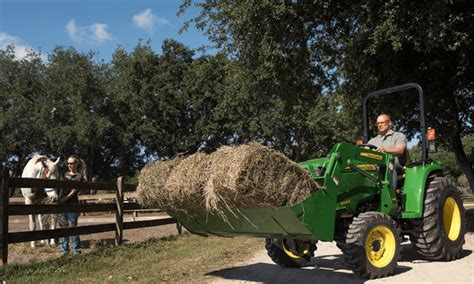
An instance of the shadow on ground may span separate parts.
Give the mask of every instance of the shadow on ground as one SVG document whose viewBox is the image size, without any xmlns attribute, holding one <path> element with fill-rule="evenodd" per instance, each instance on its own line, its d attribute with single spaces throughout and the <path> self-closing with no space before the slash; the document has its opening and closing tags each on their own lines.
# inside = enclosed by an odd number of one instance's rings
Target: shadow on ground
<svg viewBox="0 0 474 284">
<path fill-rule="evenodd" d="M 115 245 L 115 239 L 113 238 L 104 238 L 106 239 L 90 240 L 81 240 L 81 248 L 88 249 L 86 248 L 91 248 L 99 246 L 111 246 Z M 126 241 L 125 239 L 124 242 Z"/>
<path fill-rule="evenodd" d="M 92 240 L 81 240 L 81 248 L 85 248 L 85 249 L 104 246 L 115 246 L 115 238 L 100 238 L 102 239 Z M 144 241 L 140 242 L 141 243 L 145 243 L 154 241 L 159 240 L 167 240 L 171 237 L 169 236 L 165 236 L 161 237 L 158 237 L 150 238 Z M 122 240 L 122 244 L 132 244 L 134 243 L 130 241 L 132 240 L 126 239 L 125 238 Z"/>
<path fill-rule="evenodd" d="M 399 262 L 409 262 L 413 263 L 434 262 L 433 260 L 429 260 L 425 258 L 421 255 L 417 253 L 415 247 L 410 243 L 404 243 L 406 244 L 402 244 L 402 248 L 401 255 Z M 472 254 L 472 250 L 468 250 L 464 249 L 461 255 L 460 259 L 462 259 Z"/>
<path fill-rule="evenodd" d="M 466 231 L 469 232 L 474 232 L 474 208 L 468 208 L 470 209 L 466 209 L 466 220 L 467 218 Z"/>
<path fill-rule="evenodd" d="M 348 283 L 362 283 L 365 281 L 348 272 L 341 272 L 330 269 L 318 269 L 314 267 L 310 267 L 302 269 L 283 268 L 275 264 L 261 263 L 256 263 L 247 265 L 219 270 L 208 273 L 208 275 L 216 276 L 223 279 L 243 281 L 248 281 L 264 283 L 287 283 L 291 282 L 298 283 L 331 283 L 332 281 L 342 283 L 341 279 Z"/>
<path fill-rule="evenodd" d="M 257 263 L 219 270 L 208 273 L 208 275 L 216 276 L 221 278 L 230 280 L 247 281 L 266 283 L 287 283 L 291 282 L 296 283 L 363 283 L 367 281 L 366 279 L 357 277 L 346 265 L 342 254 L 336 255 L 326 255 L 318 256 L 312 259 L 310 264 L 303 268 L 284 268 L 275 264 L 263 263 Z M 412 268 L 400 265 L 395 269 L 395 275 L 407 272 Z"/>
</svg>

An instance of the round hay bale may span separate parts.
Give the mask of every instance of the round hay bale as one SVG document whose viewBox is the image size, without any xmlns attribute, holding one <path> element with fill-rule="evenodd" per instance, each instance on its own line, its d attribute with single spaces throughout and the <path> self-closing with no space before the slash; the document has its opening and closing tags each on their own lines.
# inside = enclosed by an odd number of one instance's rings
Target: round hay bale
<svg viewBox="0 0 474 284">
<path fill-rule="evenodd" d="M 205 186 L 206 208 L 210 211 L 220 212 L 222 209 L 264 207 L 277 207 L 287 205 L 292 205 L 306 198 L 316 186 L 309 173 L 301 168 L 282 154 L 258 143 L 253 142 L 239 147 L 222 147 L 209 156 L 209 178 Z"/>
<path fill-rule="evenodd" d="M 137 187 L 137 202 L 142 206 L 148 208 L 158 208 L 162 209 L 169 201 L 168 193 L 165 188 L 166 183 L 173 169 L 180 163 L 182 159 L 176 158 L 171 160 L 145 165 L 142 169 L 139 176 L 139 183 Z"/>
<path fill-rule="evenodd" d="M 174 211 L 181 210 L 186 211 L 194 209 L 203 209 L 205 206 L 203 188 L 208 178 L 207 163 L 207 154 L 198 152 L 182 160 L 182 162 L 174 168 L 166 183 L 167 199 L 168 204 L 163 208 L 168 211 Z"/>
</svg>

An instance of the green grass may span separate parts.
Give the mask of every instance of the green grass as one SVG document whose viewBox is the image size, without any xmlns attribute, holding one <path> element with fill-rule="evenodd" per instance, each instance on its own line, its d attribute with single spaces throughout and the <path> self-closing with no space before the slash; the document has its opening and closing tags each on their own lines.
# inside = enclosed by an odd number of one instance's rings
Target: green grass
<svg viewBox="0 0 474 284">
<path fill-rule="evenodd" d="M 253 256 L 256 251 L 264 247 L 263 239 L 243 238 L 225 238 L 211 237 L 207 238 L 189 234 L 185 234 L 179 237 L 173 237 L 166 239 L 151 241 L 146 243 L 116 247 L 103 247 L 87 255 L 82 255 L 61 257 L 53 260 L 22 265 L 7 265 L 7 278 L 9 283 L 121 283 L 125 282 L 138 283 L 156 283 L 165 282 L 172 283 L 207 282 L 212 280 L 213 276 L 206 276 L 207 273 L 224 268 L 229 267 L 237 262 L 245 260 Z"/>
</svg>

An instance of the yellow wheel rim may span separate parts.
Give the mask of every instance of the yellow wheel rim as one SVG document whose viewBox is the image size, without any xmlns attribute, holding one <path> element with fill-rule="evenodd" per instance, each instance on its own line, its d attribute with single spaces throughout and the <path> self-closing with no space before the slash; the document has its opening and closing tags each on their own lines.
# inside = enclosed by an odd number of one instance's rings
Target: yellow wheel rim
<svg viewBox="0 0 474 284">
<path fill-rule="evenodd" d="M 392 230 L 385 226 L 377 226 L 371 230 L 367 238 L 366 243 L 366 253 L 368 259 L 372 265 L 378 268 L 382 268 L 388 265 L 393 259 L 395 254 L 396 248 L 396 240 Z"/>
<path fill-rule="evenodd" d="M 459 236 L 461 228 L 461 216 L 460 211 L 458 205 L 456 201 L 453 197 L 448 197 L 445 202 L 443 210 L 443 214 L 444 228 L 446 234 L 451 241 L 455 241 Z"/>
<path fill-rule="evenodd" d="M 309 253 L 310 244 L 308 243 L 304 243 L 301 248 L 298 252 L 293 251 L 288 248 L 286 242 L 285 244 L 285 240 L 282 240 L 282 247 L 285 253 L 292 258 L 297 259 L 298 259 Z"/>
</svg>

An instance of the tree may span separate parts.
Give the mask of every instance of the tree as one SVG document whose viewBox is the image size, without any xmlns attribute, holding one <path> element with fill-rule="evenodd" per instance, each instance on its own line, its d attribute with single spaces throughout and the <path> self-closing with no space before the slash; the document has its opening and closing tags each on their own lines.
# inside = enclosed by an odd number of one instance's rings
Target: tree
<svg viewBox="0 0 474 284">
<path fill-rule="evenodd" d="M 354 109 L 350 100 L 359 100 L 369 91 L 408 82 L 417 82 L 424 88 L 425 94 L 428 125 L 436 128 L 440 144 L 454 153 L 458 165 L 467 177 L 472 188 L 474 188 L 474 178 L 472 166 L 464 151 L 461 138 L 473 132 L 472 116 L 474 101 L 474 69 L 472 65 L 474 58 L 474 48 L 471 43 L 474 38 L 474 4 L 470 1 L 452 4 L 444 1 L 393 1 L 382 3 L 367 1 L 349 2 L 343 9 L 346 13 L 333 13 L 337 33 L 327 30 L 327 36 L 342 34 L 336 40 L 340 47 L 338 74 L 344 79 L 340 87 L 350 107 L 345 109 Z M 397 118 L 398 126 L 411 137 L 419 131 L 416 102 L 408 97 L 394 96 L 383 101 L 386 106 L 377 105 Z"/>
<path fill-rule="evenodd" d="M 4 165 L 12 170 L 14 176 L 19 176 L 29 154 L 35 151 L 42 151 L 46 149 L 45 141 L 42 131 L 43 127 L 39 110 L 42 108 L 42 97 L 44 96 L 45 86 L 44 77 L 45 67 L 40 58 L 40 54 L 31 52 L 24 58 L 20 60 L 16 60 L 14 56 L 14 47 L 10 46 L 4 50 L 0 50 L 0 101 L 2 112 L 0 120 L 0 124 L 2 131 L 2 138 L 0 144 L 0 157 Z"/>
<path fill-rule="evenodd" d="M 209 152 L 216 150 L 221 145 L 228 144 L 232 137 L 232 126 L 227 114 L 228 109 L 225 108 L 226 95 L 227 71 L 228 64 L 230 64 L 226 58 L 218 54 L 215 56 L 202 56 L 193 61 L 189 69 L 183 78 L 183 88 L 187 102 L 185 110 L 188 118 L 187 130 L 189 134 L 187 143 L 188 152 L 193 153 L 199 150 Z"/>
<path fill-rule="evenodd" d="M 114 178 L 117 173 L 114 158 L 118 151 L 117 136 L 120 131 L 108 115 L 110 98 L 106 93 L 104 86 L 107 76 L 107 69 L 105 65 L 93 61 L 95 54 L 91 52 L 84 54 L 77 52 L 74 48 L 56 47 L 49 57 L 49 63 L 46 74 L 46 89 L 41 100 L 43 106 L 40 110 L 43 136 L 46 140 L 46 147 L 50 152 L 66 158 L 72 154 L 77 154 L 87 162 L 89 178 L 100 174 L 101 178 Z M 123 175 L 131 171 L 120 171 Z"/>
<path fill-rule="evenodd" d="M 175 40 L 164 40 L 162 47 L 162 52 L 158 67 L 158 73 L 153 77 L 154 87 L 153 92 L 157 95 L 158 103 L 154 117 L 157 129 L 163 139 L 161 145 L 160 157 L 171 157 L 179 153 L 192 153 L 197 151 L 196 142 L 192 142 L 193 130 L 193 125 L 191 113 L 193 107 L 185 88 L 185 78 L 191 67 L 193 62 L 194 51 L 191 50 Z"/>
<path fill-rule="evenodd" d="M 152 50 L 149 44 L 139 42 L 133 51 L 128 53 L 121 48 L 116 49 L 111 65 L 95 61 L 95 52 L 81 53 L 70 47 L 56 47 L 49 57 L 49 62 L 43 63 L 38 54 L 31 53 L 25 60 L 15 60 L 12 47 L 0 52 L 0 95 L 3 113 L 0 122 L 2 127 L 1 154 L 2 164 L 14 170 L 15 175 L 19 175 L 29 155 L 36 151 L 53 156 L 65 158 L 72 154 L 77 154 L 87 162 L 89 177 L 112 179 L 118 175 L 133 176 L 148 160 L 167 159 L 181 153 L 191 154 L 199 150 L 212 151 L 227 139 L 214 115 L 216 106 L 221 99 L 222 85 L 225 80 L 226 59 L 210 56 L 194 59 L 194 52 L 175 40 L 168 40 L 163 43 L 163 51 L 160 56 Z"/>
<path fill-rule="evenodd" d="M 139 43 L 129 55 L 122 49 L 118 49 L 114 54 L 112 64 L 112 79 L 109 87 L 115 108 L 114 117 L 114 122 L 122 127 L 125 140 L 123 144 L 133 148 L 134 155 L 143 162 L 147 159 L 165 159 L 170 158 L 179 153 L 187 151 L 188 121 L 186 110 L 187 99 L 183 86 L 183 79 L 192 62 L 193 52 L 174 40 L 168 40 L 163 43 L 163 54 L 160 56 L 153 51 L 148 43 Z"/>
<path fill-rule="evenodd" d="M 228 121 L 232 134 L 230 143 L 239 144 L 255 139 L 287 154 L 293 159 L 298 160 L 314 157 L 315 153 L 328 151 L 334 142 L 335 130 L 327 126 L 339 123 L 337 106 L 332 104 L 333 100 L 323 94 L 323 88 L 327 92 L 331 91 L 330 81 L 334 79 L 325 69 L 322 63 L 325 59 L 310 50 L 314 41 L 315 23 L 311 23 L 313 16 L 310 11 L 306 11 L 304 5 L 298 2 L 252 1 L 241 1 L 233 3 L 221 1 L 196 4 L 201 8 L 201 14 L 192 21 L 201 29 L 205 31 L 225 56 L 232 60 L 228 63 L 227 72 L 228 83 L 224 94 L 225 98 L 216 108 L 226 110 L 218 112 L 224 115 L 221 119 Z M 186 0 L 182 6 L 183 11 L 193 3 Z"/>
<path fill-rule="evenodd" d="M 458 164 L 474 189 L 474 177 L 471 164 L 467 158 L 462 146 L 461 137 L 473 132 L 472 122 L 474 77 L 472 63 L 474 54 L 473 45 L 474 17 L 472 1 L 458 1 L 453 3 L 446 1 L 391 1 L 387 2 L 365 1 L 249 1 L 227 2 L 226 1 L 197 3 L 202 13 L 190 22 L 207 33 L 215 45 L 248 69 L 259 94 L 265 94 L 264 98 L 277 102 L 271 95 L 276 94 L 291 94 L 283 98 L 294 98 L 293 91 L 304 98 L 308 96 L 306 91 L 311 90 L 317 95 L 322 86 L 336 94 L 338 103 L 337 110 L 341 118 L 349 118 L 345 123 L 359 130 L 362 98 L 371 91 L 412 81 L 420 83 L 425 89 L 429 125 L 438 129 L 440 142 L 454 152 Z M 388 110 L 397 120 L 397 126 L 411 137 L 417 133 L 417 110 L 411 96 L 406 95 L 387 99 L 375 104 L 373 109 Z M 189 7 L 193 2 L 188 0 L 183 2 L 182 9 Z M 278 128 L 270 128 L 278 138 Z M 284 88 L 295 83 L 296 88 Z M 318 96 L 313 96 L 313 102 L 317 101 Z M 347 135 L 354 135 L 354 130 Z"/>
<path fill-rule="evenodd" d="M 456 161 L 454 153 L 448 150 L 441 146 L 438 149 L 437 153 L 430 153 L 429 157 L 435 161 L 441 161 L 443 164 L 443 168 L 444 174 L 450 178 L 454 181 L 458 181 L 458 185 L 464 187 L 468 185 L 464 184 L 460 184 L 459 181 L 464 179 L 465 177 L 462 172 Z M 470 162 L 474 164 L 474 135 L 470 135 L 463 138 L 462 142 L 464 146 L 464 150 L 467 155 Z M 420 158 L 421 154 L 421 146 L 417 145 L 410 149 L 410 154 L 418 159 Z"/>
</svg>

